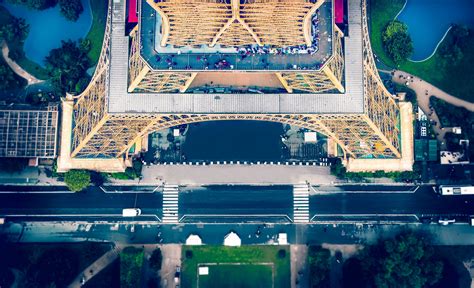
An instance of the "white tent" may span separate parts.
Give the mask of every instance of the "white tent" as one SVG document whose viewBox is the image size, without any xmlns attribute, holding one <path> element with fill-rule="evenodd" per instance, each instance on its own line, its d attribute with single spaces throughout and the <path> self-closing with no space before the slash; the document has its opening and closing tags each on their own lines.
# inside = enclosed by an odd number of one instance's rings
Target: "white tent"
<svg viewBox="0 0 474 288">
<path fill-rule="evenodd" d="M 241 240 L 239 236 L 234 232 L 231 232 L 225 236 L 224 241 L 224 245 L 227 246 L 241 246 Z"/>
<path fill-rule="evenodd" d="M 194 234 L 190 234 L 186 240 L 186 245 L 202 245 L 202 241 L 200 237 L 199 236 Z"/>
</svg>

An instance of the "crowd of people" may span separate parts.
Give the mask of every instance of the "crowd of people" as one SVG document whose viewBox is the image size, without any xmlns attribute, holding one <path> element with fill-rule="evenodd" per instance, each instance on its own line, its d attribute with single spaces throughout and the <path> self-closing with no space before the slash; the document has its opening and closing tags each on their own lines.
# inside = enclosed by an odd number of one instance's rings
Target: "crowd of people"
<svg viewBox="0 0 474 288">
<path fill-rule="evenodd" d="M 319 8 L 313 15 L 311 21 L 311 33 L 313 37 L 311 47 L 305 44 L 303 45 L 275 48 L 269 46 L 265 46 L 251 45 L 243 47 L 237 47 L 236 50 L 240 54 L 242 59 L 253 54 L 273 54 L 278 55 L 301 54 L 308 54 L 312 55 L 318 52 L 319 48 L 319 43 L 320 39 L 319 34 Z"/>
</svg>

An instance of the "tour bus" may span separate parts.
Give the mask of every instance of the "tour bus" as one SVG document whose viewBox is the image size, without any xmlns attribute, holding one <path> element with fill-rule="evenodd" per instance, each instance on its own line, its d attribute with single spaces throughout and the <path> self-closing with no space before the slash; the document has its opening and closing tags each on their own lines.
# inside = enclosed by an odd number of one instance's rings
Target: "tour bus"
<svg viewBox="0 0 474 288">
<path fill-rule="evenodd" d="M 441 195 L 474 195 L 474 186 L 452 186 L 440 185 L 438 190 Z"/>
</svg>

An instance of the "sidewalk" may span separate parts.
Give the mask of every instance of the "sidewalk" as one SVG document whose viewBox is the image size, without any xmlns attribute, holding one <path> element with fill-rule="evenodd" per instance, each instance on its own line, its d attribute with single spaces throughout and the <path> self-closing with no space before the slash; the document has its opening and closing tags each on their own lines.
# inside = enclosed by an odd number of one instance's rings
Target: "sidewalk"
<svg viewBox="0 0 474 288">
<path fill-rule="evenodd" d="M 18 75 L 26 80 L 27 80 L 29 86 L 30 85 L 44 82 L 44 80 L 40 80 L 35 77 L 26 71 L 13 60 L 8 56 L 9 52 L 9 50 L 8 46 L 4 40 L 2 43 L 2 55 L 5 61 L 12 70 Z"/>
<path fill-rule="evenodd" d="M 143 178 L 140 183 L 161 183 L 163 182 L 182 185 L 201 185 L 224 184 L 255 184 L 260 185 L 301 183 L 307 181 L 313 184 L 331 184 L 338 181 L 335 176 L 331 175 L 329 166 L 283 165 L 238 165 L 166 165 L 144 166 L 142 172 Z"/>
<path fill-rule="evenodd" d="M 75 287 L 82 287 L 82 279 L 86 282 L 92 278 L 105 268 L 115 260 L 117 259 L 121 251 L 124 247 L 120 245 L 116 245 L 113 249 L 109 251 L 104 254 L 94 262 L 83 270 L 72 282 L 68 287 L 72 288 Z"/>
<path fill-rule="evenodd" d="M 395 71 L 392 80 L 396 83 L 403 85 L 408 81 L 410 86 L 406 86 L 416 92 L 418 105 L 424 113 L 428 116 L 430 120 L 435 121 L 437 124 L 432 126 L 442 150 L 446 148 L 445 137 L 446 130 L 441 127 L 440 121 L 435 111 L 431 111 L 429 100 L 431 96 L 441 99 L 455 106 L 463 107 L 470 111 L 474 111 L 474 104 L 455 97 L 443 91 L 429 83 L 417 77 L 402 71 Z"/>
</svg>

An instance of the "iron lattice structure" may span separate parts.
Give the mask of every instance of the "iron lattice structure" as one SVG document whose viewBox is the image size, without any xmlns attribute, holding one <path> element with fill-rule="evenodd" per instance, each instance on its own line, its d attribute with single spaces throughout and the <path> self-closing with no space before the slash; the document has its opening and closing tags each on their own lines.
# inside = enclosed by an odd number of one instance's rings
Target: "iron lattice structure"
<svg viewBox="0 0 474 288">
<path fill-rule="evenodd" d="M 303 127 L 320 132 L 332 138 L 343 150 L 348 157 L 358 158 L 371 157 L 401 158 L 398 122 L 399 106 L 384 87 L 378 75 L 370 45 L 367 25 L 365 1 L 362 1 L 363 65 L 364 113 L 358 113 L 213 113 L 112 113 L 108 111 L 108 79 L 111 24 L 112 10 L 110 6 L 102 53 L 92 81 L 84 92 L 77 97 L 74 105 L 73 138 L 70 156 L 78 158 L 117 158 L 126 155 L 130 148 L 151 132 L 183 124 L 205 121 L 224 120 L 250 120 L 273 121 Z M 134 30 L 130 36 L 129 76 L 128 91 L 172 92 L 185 90 L 196 73 L 190 72 L 167 72 L 153 71 L 139 55 L 139 41 Z M 334 54 L 320 71 L 308 72 L 299 71 L 276 73 L 288 91 L 296 89 L 315 93 L 334 89 L 343 90 L 344 59 L 341 42 L 342 32 L 335 28 Z M 221 20 L 212 22 L 212 29 L 201 29 L 205 31 L 225 28 L 235 13 L 228 4 L 205 1 L 205 3 L 213 3 L 211 11 L 227 11 Z M 171 3 L 201 3 L 196 0 L 173 0 L 159 3 L 161 9 L 170 16 L 170 26 L 178 15 L 186 15 L 197 8 L 184 9 L 180 12 L 172 12 Z M 240 16 L 251 7 L 268 7 L 275 4 L 275 0 L 249 2 L 240 6 Z M 209 33 L 201 35 L 196 41 L 205 41 L 212 44 L 217 34 Z M 267 43 L 278 36 L 263 36 L 262 32 L 255 32 L 263 43 Z M 303 8 L 310 11 L 316 4 L 304 3 Z M 300 20 L 300 9 L 295 9 L 292 17 Z M 259 30 L 249 20 L 248 24 L 254 31 L 266 31 L 263 27 Z M 298 34 L 294 41 L 302 41 L 304 36 Z M 179 41 L 173 37 L 170 31 L 169 41 Z M 181 41 L 191 41 L 184 37 Z"/>
<path fill-rule="evenodd" d="M 276 0 L 206 0 L 202 1 L 190 0 L 162 0 L 158 1 L 148 0 L 146 1 L 159 13 L 162 19 L 162 34 L 161 45 L 194 46 L 204 45 L 213 46 L 217 44 L 228 46 L 235 46 L 255 44 L 262 45 L 271 45 L 280 47 L 300 45 L 306 43 L 310 45 L 309 27 L 310 15 L 325 1 L 289 0 L 284 1 Z"/>
</svg>

